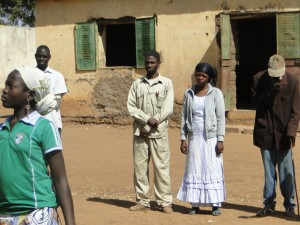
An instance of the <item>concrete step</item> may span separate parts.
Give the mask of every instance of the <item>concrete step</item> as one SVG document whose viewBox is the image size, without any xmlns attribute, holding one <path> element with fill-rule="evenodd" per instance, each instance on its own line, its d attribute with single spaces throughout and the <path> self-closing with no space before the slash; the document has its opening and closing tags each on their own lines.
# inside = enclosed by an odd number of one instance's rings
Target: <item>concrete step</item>
<svg viewBox="0 0 300 225">
<path fill-rule="evenodd" d="M 253 129 L 255 117 L 255 110 L 235 110 L 228 112 L 228 114 L 226 116 L 226 132 L 229 133 L 236 133 L 247 134 L 251 134 L 253 133 Z"/>
<path fill-rule="evenodd" d="M 249 126 L 253 126 L 255 118 L 255 110 L 234 110 L 236 111 L 232 111 L 228 112 L 228 113 L 226 117 L 226 124 L 231 125 L 240 125 Z"/>
<path fill-rule="evenodd" d="M 226 124 L 226 133 L 236 133 L 247 134 L 251 134 L 252 136 L 253 132 L 253 126 L 238 125 L 234 125 Z"/>
</svg>

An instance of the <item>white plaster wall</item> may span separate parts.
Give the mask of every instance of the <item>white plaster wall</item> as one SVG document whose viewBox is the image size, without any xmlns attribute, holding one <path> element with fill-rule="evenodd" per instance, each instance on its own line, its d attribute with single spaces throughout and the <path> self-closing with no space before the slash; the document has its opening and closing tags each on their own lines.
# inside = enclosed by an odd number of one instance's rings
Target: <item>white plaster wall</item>
<svg viewBox="0 0 300 225">
<path fill-rule="evenodd" d="M 19 66 L 35 66 L 36 64 L 34 55 L 36 48 L 36 39 L 35 28 L 25 27 L 17 27 L 0 25 L 0 30 L 0 62 L 0 88 L 3 89 L 4 85 L 7 75 L 15 68 Z"/>
</svg>

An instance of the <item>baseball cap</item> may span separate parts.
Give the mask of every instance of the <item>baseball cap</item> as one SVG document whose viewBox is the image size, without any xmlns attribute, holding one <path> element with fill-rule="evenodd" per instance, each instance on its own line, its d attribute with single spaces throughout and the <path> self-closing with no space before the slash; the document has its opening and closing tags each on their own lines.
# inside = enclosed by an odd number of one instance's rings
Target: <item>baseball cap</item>
<svg viewBox="0 0 300 225">
<path fill-rule="evenodd" d="M 268 65 L 268 72 L 269 76 L 274 77 L 280 77 L 284 75 L 285 73 L 285 61 L 283 57 L 281 55 L 275 54 L 270 57 Z"/>
</svg>

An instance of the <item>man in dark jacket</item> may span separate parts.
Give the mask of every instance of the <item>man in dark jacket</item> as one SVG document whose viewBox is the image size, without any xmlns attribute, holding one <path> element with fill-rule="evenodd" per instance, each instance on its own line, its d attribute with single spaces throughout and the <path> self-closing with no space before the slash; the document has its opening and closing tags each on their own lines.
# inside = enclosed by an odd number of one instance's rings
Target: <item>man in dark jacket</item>
<svg viewBox="0 0 300 225">
<path fill-rule="evenodd" d="M 295 144 L 295 140 L 299 124 L 300 110 L 300 100 L 299 79 L 297 76 L 290 74 L 285 71 L 285 61 L 283 57 L 279 55 L 274 55 L 270 57 L 268 70 L 260 72 L 254 76 L 252 91 L 254 104 L 256 105 L 256 113 L 253 137 L 254 145 L 261 149 L 262 158 L 264 166 L 265 180 L 263 198 L 265 207 L 256 213 L 257 216 L 266 216 L 274 212 L 275 208 L 276 188 L 277 175 L 276 170 L 276 164 L 278 164 L 278 171 L 280 187 L 281 192 L 284 198 L 285 214 L 290 217 L 295 215 L 295 205 L 294 198 L 295 192 L 292 156 L 292 149 Z"/>
</svg>

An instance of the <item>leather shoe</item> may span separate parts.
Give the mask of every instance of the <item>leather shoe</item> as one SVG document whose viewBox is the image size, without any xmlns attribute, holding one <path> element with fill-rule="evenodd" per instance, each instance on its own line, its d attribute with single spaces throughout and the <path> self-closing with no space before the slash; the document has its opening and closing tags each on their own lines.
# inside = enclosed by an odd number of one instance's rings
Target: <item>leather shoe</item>
<svg viewBox="0 0 300 225">
<path fill-rule="evenodd" d="M 265 206 L 263 209 L 259 210 L 256 214 L 256 216 L 258 216 L 262 217 L 267 216 L 275 212 L 275 206 Z"/>
<path fill-rule="evenodd" d="M 294 217 L 296 215 L 295 212 L 294 208 L 286 208 L 285 215 L 288 217 Z"/>
<path fill-rule="evenodd" d="M 150 210 L 150 207 L 140 204 L 142 203 L 138 203 L 135 205 L 130 207 L 129 210 L 132 211 L 146 211 Z"/>
<path fill-rule="evenodd" d="M 172 213 L 173 211 L 173 209 L 169 206 L 164 206 L 163 208 L 163 212 L 166 213 Z"/>
</svg>

